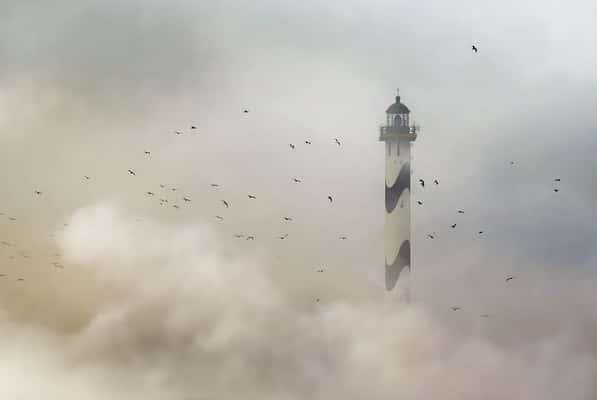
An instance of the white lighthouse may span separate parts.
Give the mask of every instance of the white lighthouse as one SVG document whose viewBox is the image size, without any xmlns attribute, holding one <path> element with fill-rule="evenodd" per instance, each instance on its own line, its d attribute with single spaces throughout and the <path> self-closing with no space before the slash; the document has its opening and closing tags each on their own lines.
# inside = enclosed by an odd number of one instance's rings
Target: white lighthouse
<svg viewBox="0 0 597 400">
<path fill-rule="evenodd" d="M 410 214 L 410 189 L 411 185 L 410 156 L 411 143 L 417 138 L 417 128 L 410 125 L 409 118 L 410 111 L 407 106 L 400 102 L 400 95 L 396 95 L 395 101 L 386 111 L 386 124 L 380 128 L 380 136 L 379 140 L 385 142 L 386 171 L 385 176 L 385 206 L 386 210 L 385 231 L 385 275 L 386 289 L 391 290 L 395 287 L 401 272 L 406 268 L 411 269 Z"/>
</svg>

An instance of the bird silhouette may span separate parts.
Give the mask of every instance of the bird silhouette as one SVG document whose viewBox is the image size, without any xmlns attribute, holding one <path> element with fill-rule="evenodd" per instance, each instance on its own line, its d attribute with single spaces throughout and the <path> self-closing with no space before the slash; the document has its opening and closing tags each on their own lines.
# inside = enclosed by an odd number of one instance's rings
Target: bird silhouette
<svg viewBox="0 0 597 400">
<path fill-rule="evenodd" d="M 559 189 L 555 188 L 557 189 L 554 189 L 554 192 L 557 192 L 555 193 L 559 192 Z"/>
<path fill-rule="evenodd" d="M 242 238 L 246 235 L 242 234 L 235 234 L 235 236 L 234 234 L 235 238 Z"/>
<path fill-rule="evenodd" d="M 24 278 L 18 278 L 17 281 L 24 281 Z"/>
<path fill-rule="evenodd" d="M 291 143 L 290 145 L 289 143 L 289 145 L 291 149 L 295 149 L 295 145 Z"/>
<path fill-rule="evenodd" d="M 452 224 L 451 227 L 454 228 L 456 227 L 456 224 Z"/>
<path fill-rule="evenodd" d="M 327 197 L 331 204 L 333 201 L 333 200 L 332 196 L 329 196 Z"/>
<path fill-rule="evenodd" d="M 37 195 L 41 195 L 43 193 L 40 191 L 36 190 L 33 192 Z"/>
<path fill-rule="evenodd" d="M 506 278 L 505 281 L 506 282 L 508 282 L 516 278 L 514 276 L 510 276 Z"/>
<path fill-rule="evenodd" d="M 459 215 L 460 214 L 464 214 L 464 210 L 458 210 Z"/>
<path fill-rule="evenodd" d="M 422 201 L 417 201 L 417 204 L 422 205 L 423 204 Z"/>
<path fill-rule="evenodd" d="M 217 218 L 219 220 L 223 220 L 224 218 L 218 215 L 219 216 L 215 216 L 215 218 Z"/>
<path fill-rule="evenodd" d="M 152 153 L 149 151 L 144 151 L 145 156 L 146 155 L 150 155 Z"/>
<path fill-rule="evenodd" d="M 451 307 L 452 311 L 458 311 L 462 309 L 459 307 Z"/>
<path fill-rule="evenodd" d="M 316 302 L 320 302 L 320 299 L 318 298 L 317 297 Z"/>
<path fill-rule="evenodd" d="M 324 269 L 320 269 L 315 272 L 321 273 L 324 272 Z"/>
<path fill-rule="evenodd" d="M 180 131 L 179 131 L 175 131 L 175 134 L 178 135 L 180 135 L 184 133 Z"/>
<path fill-rule="evenodd" d="M 425 183 L 423 179 L 419 179 L 419 182 L 422 187 L 426 186 L 425 185 Z"/>
<path fill-rule="evenodd" d="M 336 138 L 334 138 L 335 142 L 338 146 L 341 146 L 341 142 Z"/>
<path fill-rule="evenodd" d="M 476 46 L 474 45 L 472 45 L 472 52 L 473 50 L 476 54 L 478 51 L 478 50 Z"/>
<path fill-rule="evenodd" d="M 347 236 L 339 236 L 339 239 L 342 240 L 346 240 L 347 238 Z"/>
<path fill-rule="evenodd" d="M 183 197 L 183 200 L 186 202 L 190 202 L 191 200 L 191 199 L 187 197 Z"/>
<path fill-rule="evenodd" d="M 478 234 L 480 235 L 484 233 L 484 231 L 479 231 Z"/>
<path fill-rule="evenodd" d="M 153 196 L 156 194 L 150 191 L 149 191 L 145 193 L 149 194 L 147 195 Z"/>
<path fill-rule="evenodd" d="M 128 173 L 132 175 L 136 175 L 134 171 L 130 169 L 129 168 Z"/>
<path fill-rule="evenodd" d="M 256 196 L 252 195 L 249 194 L 248 197 L 250 199 L 256 199 Z"/>
<path fill-rule="evenodd" d="M 434 183 L 437 185 L 439 185 L 439 181 L 436 179 L 435 178 Z"/>
<path fill-rule="evenodd" d="M 281 236 L 278 236 L 278 239 L 283 240 L 287 238 L 288 236 L 288 234 L 286 233 Z"/>
<path fill-rule="evenodd" d="M 178 209 L 179 209 L 179 206 L 175 204 L 174 203 L 173 208 Z"/>
<path fill-rule="evenodd" d="M 213 183 L 209 185 L 212 187 L 219 187 L 220 185 L 216 183 Z"/>
<path fill-rule="evenodd" d="M 515 164 L 514 161 L 510 161 L 510 165 L 514 165 Z"/>
<path fill-rule="evenodd" d="M 434 239 L 436 237 L 434 235 L 430 234 L 426 235 L 431 239 Z"/>
<path fill-rule="evenodd" d="M 197 127 L 193 125 L 189 128 L 193 130 L 197 129 Z"/>
<path fill-rule="evenodd" d="M 306 144 L 310 145 L 311 143 L 311 141 L 307 140 L 305 140 L 305 144 Z"/>
<path fill-rule="evenodd" d="M 170 202 L 166 199 L 160 199 L 160 202 L 165 203 L 167 203 Z"/>
<path fill-rule="evenodd" d="M 295 178 L 291 179 L 294 181 L 292 182 L 299 183 L 303 182 L 299 179 Z"/>
<path fill-rule="evenodd" d="M 246 239 L 247 240 L 255 240 L 255 236 L 249 235 L 251 236 L 247 236 Z"/>
<path fill-rule="evenodd" d="M 175 192 L 179 189 L 175 188 L 171 188 L 172 193 L 173 192 Z"/>
<path fill-rule="evenodd" d="M 160 188 L 163 188 L 161 189 L 165 188 L 165 185 L 164 184 L 159 184 Z"/>
<path fill-rule="evenodd" d="M 248 109 L 244 109 L 243 112 L 245 113 L 249 113 L 249 110 Z"/>
<path fill-rule="evenodd" d="M 294 220 L 290 217 L 284 217 L 282 218 L 286 221 L 292 221 Z"/>
<path fill-rule="evenodd" d="M 554 179 L 555 182 L 559 182 L 562 180 L 559 178 Z"/>
<path fill-rule="evenodd" d="M 229 203 L 225 200 L 221 200 L 226 207 L 227 208 L 229 208 Z"/>
<path fill-rule="evenodd" d="M 89 180 L 90 180 L 90 177 L 88 176 L 84 176 L 84 179 Z"/>
</svg>

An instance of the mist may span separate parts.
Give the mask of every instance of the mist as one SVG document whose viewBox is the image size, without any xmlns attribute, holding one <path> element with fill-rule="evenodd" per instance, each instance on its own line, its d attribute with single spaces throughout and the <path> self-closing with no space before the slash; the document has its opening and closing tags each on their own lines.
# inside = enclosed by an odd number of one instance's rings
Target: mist
<svg viewBox="0 0 597 400">
<path fill-rule="evenodd" d="M 61 1 L 55 3 L 3 1 L 0 16 L 0 169 L 1 184 L 0 253 L 1 397 L 21 399 L 116 399 L 305 398 L 590 399 L 597 397 L 596 239 L 593 174 L 595 167 L 594 103 L 597 63 L 589 38 L 596 36 L 591 1 L 505 2 L 483 6 L 470 1 L 416 3 L 403 1 L 293 2 Z M 413 187 L 412 274 L 402 277 L 396 291 L 386 292 L 383 282 L 384 152 L 377 133 L 397 89 L 421 130 L 412 150 L 413 181 L 439 179 L 439 187 Z"/>
</svg>

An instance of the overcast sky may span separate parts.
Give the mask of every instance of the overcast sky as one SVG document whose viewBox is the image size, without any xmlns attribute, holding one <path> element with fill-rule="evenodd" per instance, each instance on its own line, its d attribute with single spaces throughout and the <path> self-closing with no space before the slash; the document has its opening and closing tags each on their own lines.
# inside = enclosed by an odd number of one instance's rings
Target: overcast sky
<svg viewBox="0 0 597 400">
<path fill-rule="evenodd" d="M 241 1 L 61 0 L 53 2 L 4 0 L 0 4 L 0 174 L 3 186 L 0 213 L 0 258 L 0 302 L 4 360 L 0 362 L 0 394 L 19 399 L 64 399 L 82 389 L 91 399 L 184 398 L 379 398 L 594 399 L 597 394 L 597 297 L 596 293 L 597 225 L 595 172 L 597 60 L 594 53 L 596 3 L 588 1 L 501 1 L 490 5 L 472 1 Z M 413 146 L 413 181 L 439 179 L 440 186 L 413 187 L 413 202 L 411 306 L 402 303 L 403 286 L 387 294 L 383 284 L 384 150 L 377 133 L 397 90 L 422 130 Z M 234 234 L 255 235 L 255 241 L 234 238 Z"/>
</svg>

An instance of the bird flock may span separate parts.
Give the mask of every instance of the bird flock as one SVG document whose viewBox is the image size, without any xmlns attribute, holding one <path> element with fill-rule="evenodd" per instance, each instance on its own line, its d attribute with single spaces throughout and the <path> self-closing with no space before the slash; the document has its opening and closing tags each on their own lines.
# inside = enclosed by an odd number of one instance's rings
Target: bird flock
<svg viewBox="0 0 597 400">
<path fill-rule="evenodd" d="M 159 183 L 159 190 L 146 190 L 145 195 L 149 198 L 155 198 L 160 206 L 179 210 L 182 204 L 188 204 L 192 202 L 192 198 L 188 195 L 177 195 L 180 188 L 174 186 L 170 187 L 163 183 Z M 48 262 L 48 265 L 60 270 L 65 269 L 65 265 L 61 258 L 61 254 L 54 254 Z M 191 133 L 199 135 L 200 131 L 197 125 L 190 125 L 189 130 L 174 130 L 173 135 L 179 136 Z M 249 241 L 253 241 L 257 239 L 257 235 L 245 233 L 234 233 L 234 238 Z M 31 257 L 28 252 L 22 250 L 15 254 L 10 254 L 5 257 L 9 260 L 14 260 L 20 257 L 27 259 Z M 131 167 L 122 172 L 132 179 L 138 178 L 137 171 Z M 0 246 L 7 248 L 16 248 L 17 244 L 7 240 L 0 240 Z M 228 209 L 234 206 L 227 198 L 221 198 L 220 203 L 224 209 Z M 292 223 L 294 220 L 293 216 L 288 215 L 284 215 L 279 218 L 283 224 L 288 223 Z M 12 222 L 18 221 L 16 217 L 8 215 L 4 212 L 0 212 L 0 217 L 3 217 Z M 335 201 L 331 194 L 325 194 L 321 199 L 331 204 Z M 214 190 L 219 190 L 223 188 L 219 183 L 213 182 L 208 185 Z M 151 150 L 143 149 L 142 153 L 144 157 L 149 159 L 153 154 Z M 292 177 L 288 179 L 295 184 L 302 184 L 303 180 L 297 177 Z M 285 240 L 289 238 L 289 233 L 285 233 L 273 237 L 281 240 Z M 332 138 L 332 144 L 340 148 L 342 144 L 339 138 Z M 253 193 L 248 193 L 247 198 L 252 201 L 258 201 L 258 196 Z M 82 178 L 85 182 L 92 182 L 94 178 L 90 175 L 83 175 Z M 32 193 L 37 197 L 44 195 L 43 191 L 35 188 Z M 225 221 L 224 214 L 218 214 L 213 217 L 218 221 Z M 309 146 L 313 144 L 312 140 L 308 138 L 303 141 L 305 145 Z M 297 147 L 294 143 L 289 143 L 290 149 L 293 150 Z M 340 235 L 338 238 L 345 241 L 348 237 L 346 235 Z M 17 277 L 16 281 L 21 282 L 25 280 L 23 277 Z M 249 109 L 243 109 L 242 114 L 249 114 Z M 0 278 L 6 278 L 7 274 L 0 274 Z M 55 234 L 50 234 L 51 239 L 55 237 Z M 323 272 L 323 269 L 318 269 L 317 272 Z M 64 228 L 68 227 L 68 224 L 63 224 Z M 172 199 L 173 195 L 177 199 Z M 138 223 L 142 219 L 137 219 Z"/>
</svg>

